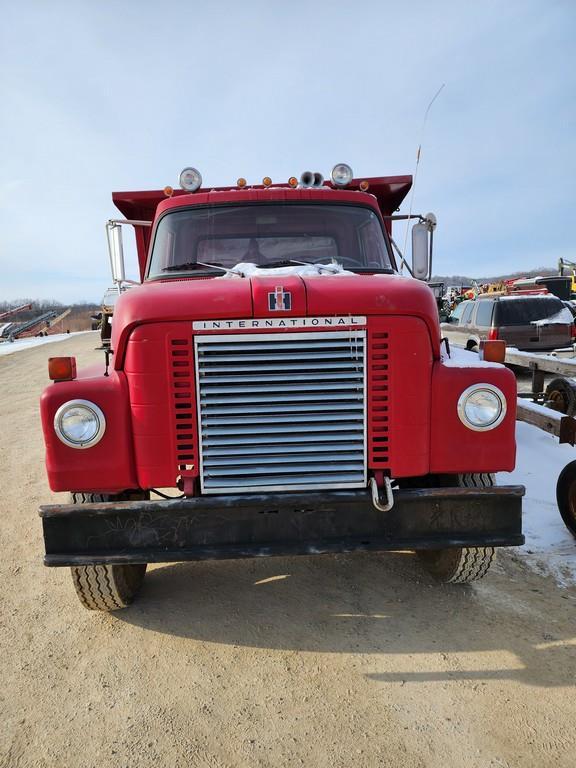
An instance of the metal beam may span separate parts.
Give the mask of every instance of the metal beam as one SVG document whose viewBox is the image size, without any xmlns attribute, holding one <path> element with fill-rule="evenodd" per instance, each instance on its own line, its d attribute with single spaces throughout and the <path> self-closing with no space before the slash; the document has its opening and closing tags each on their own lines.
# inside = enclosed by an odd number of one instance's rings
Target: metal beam
<svg viewBox="0 0 576 768">
<path fill-rule="evenodd" d="M 123 562 L 156 562 L 350 551 L 366 549 L 379 550 L 418 549 L 471 546 L 514 546 L 522 544 L 521 523 L 522 486 L 497 486 L 485 488 L 427 488 L 394 490 L 394 507 L 385 513 L 376 509 L 368 490 L 322 492 L 251 494 L 233 496 L 184 498 L 165 501 L 139 501 L 43 506 L 41 511 L 46 549 L 45 563 L 51 566 Z"/>
<path fill-rule="evenodd" d="M 507 348 L 506 351 L 505 363 L 540 371 L 557 374 L 570 377 L 576 377 L 576 359 L 572 358 L 564 359 L 548 355 L 537 354 L 518 350 L 515 348 Z"/>
<path fill-rule="evenodd" d="M 546 407 L 518 398 L 517 403 L 517 420 L 531 424 L 548 433 L 558 437 L 560 443 L 570 443 L 573 447 L 576 443 L 576 419 Z"/>
</svg>

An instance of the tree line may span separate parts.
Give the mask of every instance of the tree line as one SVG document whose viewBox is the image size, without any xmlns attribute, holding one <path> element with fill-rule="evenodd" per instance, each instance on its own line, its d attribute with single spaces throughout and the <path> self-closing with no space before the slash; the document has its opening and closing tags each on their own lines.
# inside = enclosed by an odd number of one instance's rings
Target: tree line
<svg viewBox="0 0 576 768">
<path fill-rule="evenodd" d="M 541 267 L 542 268 L 525 271 L 519 271 L 502 275 L 488 277 L 484 276 L 478 277 L 472 277 L 464 275 L 435 275 L 431 278 L 431 282 L 441 282 L 446 285 L 465 286 L 470 286 L 475 282 L 479 284 L 492 283 L 500 282 L 504 280 L 523 278 L 531 278 L 541 276 L 557 275 L 558 271 L 554 269 Z"/>
</svg>

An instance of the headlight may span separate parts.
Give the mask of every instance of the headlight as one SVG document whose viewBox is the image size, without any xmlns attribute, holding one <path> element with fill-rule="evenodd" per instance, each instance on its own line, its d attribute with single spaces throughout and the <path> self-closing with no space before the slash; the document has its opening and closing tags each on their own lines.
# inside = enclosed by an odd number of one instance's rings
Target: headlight
<svg viewBox="0 0 576 768">
<path fill-rule="evenodd" d="M 182 189 L 191 192 L 197 191 L 202 186 L 202 177 L 199 171 L 192 167 L 187 167 L 180 172 L 179 182 Z"/>
<path fill-rule="evenodd" d="M 334 166 L 331 175 L 333 183 L 339 187 L 347 186 L 353 179 L 353 172 L 350 166 L 342 163 Z"/>
<path fill-rule="evenodd" d="M 459 398 L 457 409 L 460 420 L 469 428 L 476 431 L 481 431 L 493 429 L 501 423 L 506 413 L 506 399 L 503 393 L 495 386 L 488 384 L 476 384 L 467 388 Z"/>
<path fill-rule="evenodd" d="M 84 400 L 72 400 L 63 404 L 57 411 L 54 418 L 54 429 L 59 439 L 65 444 L 73 448 L 82 449 L 91 447 L 100 441 L 105 431 L 106 424 L 104 415 L 101 409 L 92 402 Z"/>
</svg>

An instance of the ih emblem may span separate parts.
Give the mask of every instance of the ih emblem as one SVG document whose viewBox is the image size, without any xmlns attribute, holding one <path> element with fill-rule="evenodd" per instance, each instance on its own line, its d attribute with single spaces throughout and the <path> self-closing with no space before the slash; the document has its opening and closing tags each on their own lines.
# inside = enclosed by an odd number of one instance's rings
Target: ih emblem
<svg viewBox="0 0 576 768">
<path fill-rule="evenodd" d="M 268 293 L 269 307 L 269 311 L 291 311 L 291 293 L 284 290 L 282 286 L 277 286 L 274 292 Z"/>
</svg>

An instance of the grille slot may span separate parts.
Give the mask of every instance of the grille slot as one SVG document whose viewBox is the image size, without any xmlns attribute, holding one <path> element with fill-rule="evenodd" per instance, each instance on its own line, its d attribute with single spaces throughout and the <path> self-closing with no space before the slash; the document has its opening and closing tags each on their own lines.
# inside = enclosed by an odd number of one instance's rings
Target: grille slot
<svg viewBox="0 0 576 768">
<path fill-rule="evenodd" d="M 389 344 L 388 333 L 382 332 L 371 334 L 370 347 L 370 411 L 371 415 L 369 440 L 371 448 L 370 465 L 379 468 L 387 467 L 389 462 Z"/>
<path fill-rule="evenodd" d="M 205 494 L 259 490 L 298 490 L 366 486 L 365 331 L 345 331 L 269 334 L 195 336 L 196 370 L 202 490 Z"/>
</svg>

